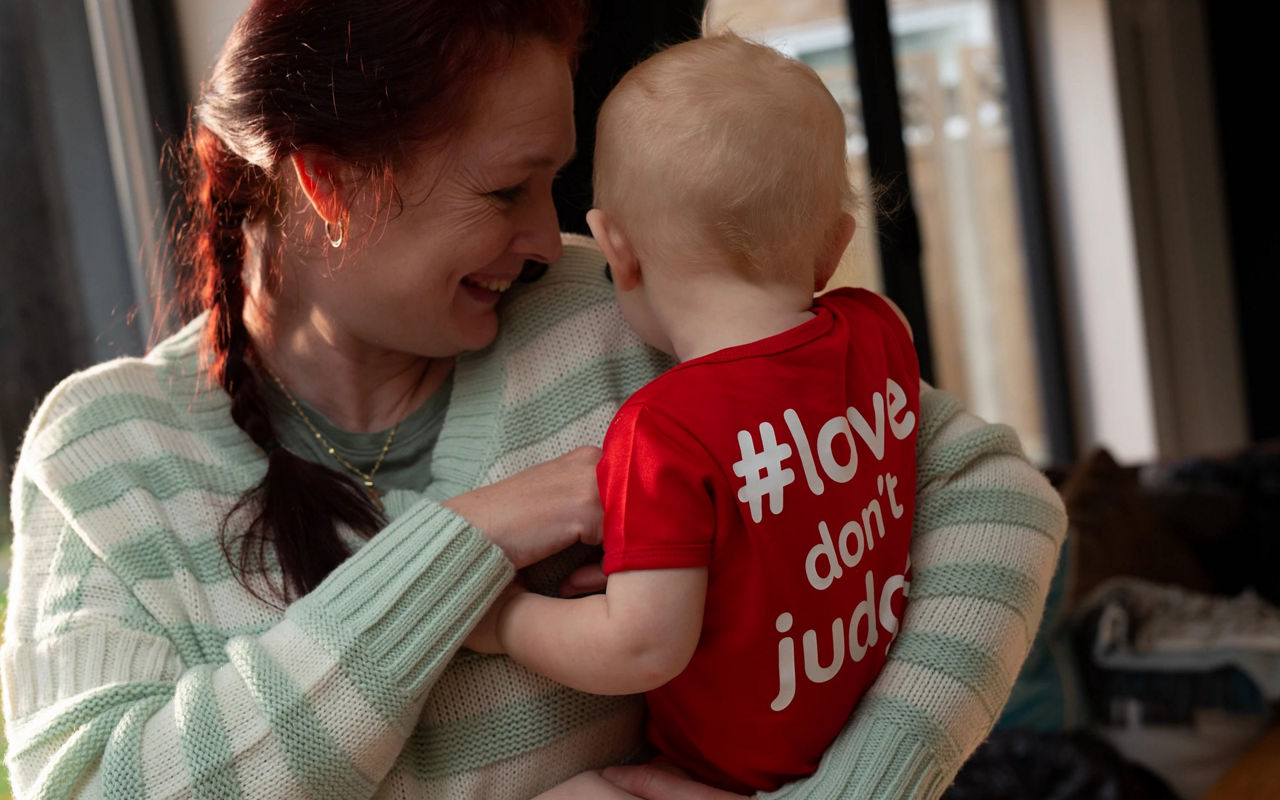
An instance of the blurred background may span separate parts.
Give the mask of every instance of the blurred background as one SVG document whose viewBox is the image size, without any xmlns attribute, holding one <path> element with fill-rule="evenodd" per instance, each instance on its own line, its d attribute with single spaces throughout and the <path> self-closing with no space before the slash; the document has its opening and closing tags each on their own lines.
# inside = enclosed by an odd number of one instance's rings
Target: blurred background
<svg viewBox="0 0 1280 800">
<path fill-rule="evenodd" d="M 1098 665 L 1063 656 L 1080 619 L 1101 602 L 1091 592 L 1117 576 L 1147 578 L 1225 598 L 1256 590 L 1273 604 L 1277 538 L 1275 440 L 1280 434 L 1280 410 L 1263 393 L 1277 340 L 1274 237 L 1266 236 L 1257 177 L 1268 159 L 1258 123 L 1259 47 L 1245 41 L 1255 24 L 1235 4 L 1190 0 L 597 0 L 578 78 L 579 158 L 558 189 L 562 227 L 582 230 L 594 112 L 619 73 L 660 44 L 696 35 L 700 19 L 757 38 L 814 66 L 846 112 L 849 173 L 862 198 L 858 231 L 835 282 L 868 286 L 892 296 L 911 318 L 925 375 L 980 416 L 1015 427 L 1029 455 L 1060 483 L 1072 514 L 1073 534 L 1061 578 L 1062 617 L 1047 619 L 1043 655 L 1053 666 L 1053 722 L 1035 704 L 1022 729 L 1077 730 L 1090 719 L 1123 749 L 1125 728 L 1107 709 L 1142 698 L 1089 671 Z M 166 288 L 165 218 L 173 188 L 160 163 L 245 0 L 0 0 L 0 460 L 4 484 L 30 414 L 42 396 L 67 373 L 112 357 L 140 354 L 173 321 L 155 318 Z M 1125 751 L 1155 768 L 1182 797 L 1200 796 L 1266 734 L 1274 718 L 1274 697 L 1259 689 L 1225 756 L 1190 779 L 1163 765 L 1150 738 Z M 1166 722 L 1202 736 L 1195 704 Z M 0 606 L 7 573 L 7 505 L 0 533 Z M 1098 509 L 1123 510 L 1121 522 L 1099 518 Z"/>
</svg>

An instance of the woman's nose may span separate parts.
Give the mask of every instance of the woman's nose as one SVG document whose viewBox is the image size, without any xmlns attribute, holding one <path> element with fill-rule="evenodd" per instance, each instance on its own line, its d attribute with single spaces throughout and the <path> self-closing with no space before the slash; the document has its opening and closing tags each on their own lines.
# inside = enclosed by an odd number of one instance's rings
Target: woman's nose
<svg viewBox="0 0 1280 800">
<path fill-rule="evenodd" d="M 558 219 L 553 201 L 549 194 L 538 202 L 530 212 L 521 248 L 529 259 L 546 263 L 551 263 L 559 260 L 563 252 Z"/>
</svg>

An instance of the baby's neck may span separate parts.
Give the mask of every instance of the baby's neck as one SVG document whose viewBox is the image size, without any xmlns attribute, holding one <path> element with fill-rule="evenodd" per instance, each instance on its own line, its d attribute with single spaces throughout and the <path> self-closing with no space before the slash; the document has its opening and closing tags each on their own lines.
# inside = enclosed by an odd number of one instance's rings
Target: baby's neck
<svg viewBox="0 0 1280 800">
<path fill-rule="evenodd" d="M 801 287 L 763 287 L 733 279 L 724 281 L 706 282 L 676 294 L 665 302 L 667 313 L 661 314 L 664 328 L 668 334 L 677 358 L 683 362 L 731 347 L 752 343 L 779 334 L 812 319 L 812 293 Z"/>
</svg>

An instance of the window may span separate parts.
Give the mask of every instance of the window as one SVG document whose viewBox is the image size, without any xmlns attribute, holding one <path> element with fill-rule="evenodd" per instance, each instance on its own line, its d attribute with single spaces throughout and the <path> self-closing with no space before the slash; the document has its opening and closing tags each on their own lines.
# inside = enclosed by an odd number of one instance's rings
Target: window
<svg viewBox="0 0 1280 800">
<path fill-rule="evenodd" d="M 1042 358 L 1058 359 L 1056 342 L 1045 342 L 1035 323 L 1024 230 L 1026 211 L 1020 198 L 1013 133 L 995 10 L 990 0 L 892 0 L 887 8 L 896 72 L 905 166 L 922 244 L 918 262 L 933 382 L 962 398 L 969 409 L 986 419 L 1013 425 L 1033 461 L 1067 457 L 1061 437 L 1052 442 Z M 805 61 L 818 72 L 846 113 L 850 178 L 862 198 L 872 197 L 867 136 L 854 54 L 854 33 L 845 2 L 770 3 L 763 0 L 710 0 L 709 17 L 713 26 L 725 25 Z M 860 228 L 833 284 L 885 289 L 874 209 L 866 203 L 857 215 Z"/>
</svg>

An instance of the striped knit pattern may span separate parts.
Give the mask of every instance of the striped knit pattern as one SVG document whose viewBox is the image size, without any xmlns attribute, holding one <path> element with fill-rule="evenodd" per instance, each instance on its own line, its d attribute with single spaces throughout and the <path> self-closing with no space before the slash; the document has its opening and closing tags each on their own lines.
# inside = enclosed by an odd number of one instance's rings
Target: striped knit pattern
<svg viewBox="0 0 1280 800">
<path fill-rule="evenodd" d="M 467 631 L 512 575 L 510 563 L 477 531 L 438 502 L 584 444 L 597 444 L 621 400 L 667 365 L 628 331 L 614 307 L 602 260 L 587 241 L 574 238 L 544 280 L 509 293 L 501 336 L 489 349 L 458 359 L 449 409 L 431 462 L 433 481 L 423 496 L 398 489 L 385 497 L 391 522 L 309 595 L 282 612 L 259 601 L 236 583 L 219 547 L 217 528 L 234 501 L 266 470 L 263 455 L 230 420 L 228 399 L 200 374 L 195 324 L 142 358 L 115 361 L 73 376 L 53 391 L 32 422 L 13 480 L 14 565 L 0 670 L 12 778 L 17 797 L 361 798 L 527 798 L 582 770 L 636 758 L 642 750 L 640 700 L 583 695 L 528 672 L 506 659 L 458 650 Z M 815 776 L 776 793 L 775 797 L 935 797 L 993 724 L 1034 633 L 1066 520 L 1053 492 L 1023 458 L 1012 433 L 965 416 L 939 391 L 922 392 L 918 518 L 911 552 L 916 571 L 907 615 L 885 670 Z M 577 547 L 529 570 L 528 582 L 546 590 L 596 553 Z"/>
</svg>

